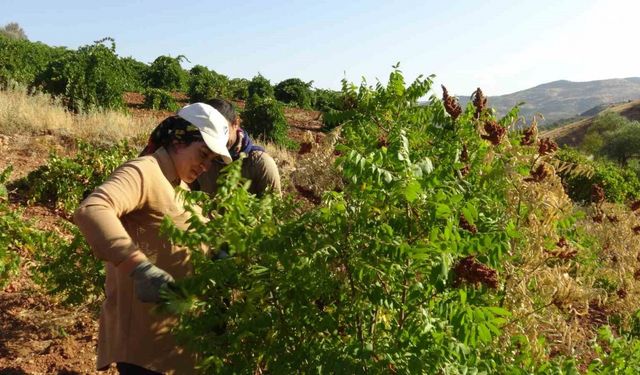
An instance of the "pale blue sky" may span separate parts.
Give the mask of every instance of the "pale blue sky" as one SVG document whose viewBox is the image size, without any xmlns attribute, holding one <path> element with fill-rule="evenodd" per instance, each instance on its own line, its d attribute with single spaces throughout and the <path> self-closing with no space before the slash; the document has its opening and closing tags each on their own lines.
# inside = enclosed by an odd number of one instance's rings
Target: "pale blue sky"
<svg viewBox="0 0 640 375">
<path fill-rule="evenodd" d="M 377 78 L 385 83 L 392 66 L 399 61 L 408 81 L 420 74 L 436 74 L 436 84 L 444 83 L 456 95 L 468 95 L 478 86 L 490 95 L 506 94 L 558 79 L 579 81 L 640 76 L 640 51 L 637 47 L 639 36 L 640 0 L 581 0 L 393 1 L 195 1 L 185 2 L 158 0 L 101 1 L 28 1 L 0 0 L 0 25 L 18 21 L 31 40 L 76 48 L 107 36 L 115 37 L 118 54 L 151 63 L 158 55 L 185 55 L 193 64 L 184 63 L 184 67 L 201 64 L 228 76 L 250 78 L 259 72 L 275 83 L 287 78 L 297 77 L 307 81 L 313 80 L 316 87 L 339 89 L 342 77 L 358 84 L 363 76 L 373 84 Z"/>
</svg>

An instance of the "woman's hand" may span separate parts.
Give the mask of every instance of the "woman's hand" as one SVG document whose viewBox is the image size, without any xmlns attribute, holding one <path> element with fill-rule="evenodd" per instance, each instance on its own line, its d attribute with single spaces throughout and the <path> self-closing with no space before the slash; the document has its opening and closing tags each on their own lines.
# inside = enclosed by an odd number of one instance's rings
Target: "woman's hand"
<svg viewBox="0 0 640 375">
<path fill-rule="evenodd" d="M 160 290 L 167 285 L 176 281 L 174 279 L 170 274 L 154 265 L 147 260 L 145 260 L 134 268 L 130 275 L 134 280 L 134 288 L 136 296 L 141 302 L 148 303 L 157 303 L 161 301 L 160 294 Z"/>
</svg>

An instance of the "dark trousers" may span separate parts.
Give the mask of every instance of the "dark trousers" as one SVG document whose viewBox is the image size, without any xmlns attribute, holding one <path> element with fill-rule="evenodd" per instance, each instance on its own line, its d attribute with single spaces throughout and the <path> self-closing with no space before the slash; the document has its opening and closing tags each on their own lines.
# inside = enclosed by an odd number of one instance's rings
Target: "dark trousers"
<svg viewBox="0 0 640 375">
<path fill-rule="evenodd" d="M 155 372 L 139 366 L 131 364 L 119 362 L 116 365 L 118 371 L 120 375 L 162 375 L 162 373 Z"/>
</svg>

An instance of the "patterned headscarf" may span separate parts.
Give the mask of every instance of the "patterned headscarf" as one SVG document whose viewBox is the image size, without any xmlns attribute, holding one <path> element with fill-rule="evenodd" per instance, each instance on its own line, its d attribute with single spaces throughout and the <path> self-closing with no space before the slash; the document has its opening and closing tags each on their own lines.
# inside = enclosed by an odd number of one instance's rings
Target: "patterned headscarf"
<svg viewBox="0 0 640 375">
<path fill-rule="evenodd" d="M 142 151 L 139 156 L 143 156 L 151 154 L 161 147 L 166 147 L 171 144 L 174 139 L 182 143 L 189 144 L 195 141 L 199 141 L 203 140 L 200 130 L 195 126 L 178 116 L 170 116 L 161 122 L 152 132 L 146 146 Z"/>
</svg>

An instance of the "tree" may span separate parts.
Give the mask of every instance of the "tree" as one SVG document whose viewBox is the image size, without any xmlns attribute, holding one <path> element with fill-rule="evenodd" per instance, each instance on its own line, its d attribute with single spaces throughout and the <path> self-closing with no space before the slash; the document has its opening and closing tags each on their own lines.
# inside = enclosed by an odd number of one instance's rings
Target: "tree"
<svg viewBox="0 0 640 375">
<path fill-rule="evenodd" d="M 46 69 L 39 75 L 38 80 L 44 90 L 54 95 L 61 96 L 68 107 L 75 112 L 82 112 L 97 108 L 118 109 L 124 107 L 123 97 L 125 74 L 120 60 L 115 52 L 115 42 L 109 37 L 91 44 L 81 47 L 76 51 L 69 51 L 57 59 L 50 62 Z M 112 44 L 110 46 L 103 44 L 108 41 Z"/>
<path fill-rule="evenodd" d="M 312 82 L 306 83 L 297 78 L 289 78 L 277 84 L 274 89 L 274 94 L 276 99 L 282 102 L 295 105 L 301 108 L 310 108 L 312 101 L 312 93 L 311 88 Z"/>
<path fill-rule="evenodd" d="M 14 22 L 10 22 L 0 29 L 0 35 L 2 35 L 12 39 L 27 40 L 29 39 L 23 29 L 20 27 L 18 23 Z"/>
<path fill-rule="evenodd" d="M 249 98 L 256 96 L 262 98 L 274 97 L 274 91 L 273 87 L 270 82 L 270 81 L 260 74 L 256 75 L 249 83 L 248 88 L 248 94 Z"/>
<path fill-rule="evenodd" d="M 248 99 L 249 95 L 248 88 L 249 84 L 249 80 L 242 78 L 234 78 L 229 81 L 229 91 L 232 98 L 240 100 L 244 100 Z"/>
<path fill-rule="evenodd" d="M 125 89 L 128 91 L 133 91 L 140 92 L 144 90 L 146 77 L 148 76 L 150 67 L 146 64 L 142 62 L 138 61 L 131 57 L 126 57 L 121 60 L 125 74 Z"/>
<path fill-rule="evenodd" d="M 188 95 L 189 95 L 191 102 L 203 102 L 216 97 L 223 97 L 227 96 L 229 81 L 227 77 L 210 70 L 206 67 L 201 65 L 195 65 L 190 71 Z"/>
<path fill-rule="evenodd" d="M 620 165 L 624 167 L 628 166 L 629 160 L 632 158 L 640 156 L 640 124 L 637 122 L 630 122 L 616 131 L 609 133 L 605 140 L 604 144 L 600 150 L 601 154 L 617 161 Z"/>
<path fill-rule="evenodd" d="M 250 97 L 246 104 L 245 108 L 241 115 L 243 128 L 254 137 L 259 138 L 282 145 L 286 144 L 288 138 L 287 133 L 288 128 L 281 103 L 273 98 L 263 98 L 254 95 Z"/>
<path fill-rule="evenodd" d="M 150 87 L 162 89 L 169 91 L 174 91 L 182 88 L 187 77 L 180 64 L 185 57 L 181 55 L 174 58 L 172 57 L 163 55 L 156 58 L 150 66 L 148 75 L 147 82 Z"/>
</svg>

